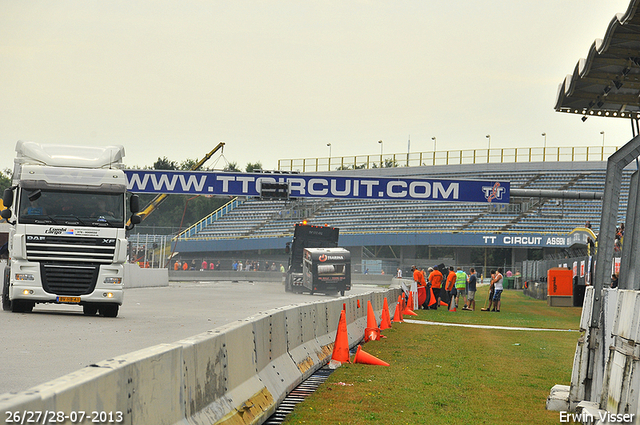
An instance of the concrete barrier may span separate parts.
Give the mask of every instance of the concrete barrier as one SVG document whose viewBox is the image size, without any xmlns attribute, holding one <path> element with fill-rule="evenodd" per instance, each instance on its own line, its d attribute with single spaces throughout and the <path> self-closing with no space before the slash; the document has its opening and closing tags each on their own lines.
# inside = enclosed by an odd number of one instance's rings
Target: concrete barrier
<svg viewBox="0 0 640 425">
<path fill-rule="evenodd" d="M 171 344 L 163 344 L 104 361 L 25 391 L 0 395 L 0 412 L 47 411 L 68 415 L 72 412 L 101 412 L 105 415 L 118 415 L 120 423 L 140 425 L 217 423 L 222 424 L 258 424 L 264 422 L 275 410 L 287 393 L 330 359 L 342 306 L 346 305 L 350 348 L 362 340 L 366 326 L 367 300 L 371 302 L 379 318 L 385 296 L 392 310 L 401 290 L 390 289 L 382 293 L 370 293 L 333 300 L 274 309 Z"/>
<path fill-rule="evenodd" d="M 125 289 L 133 288 L 156 287 L 165 287 L 169 285 L 168 270 L 165 268 L 154 269 L 150 268 L 141 268 L 135 264 L 125 264 L 124 271 Z"/>
<path fill-rule="evenodd" d="M 246 281 L 269 282 L 284 282 L 285 274 L 277 271 L 243 271 L 239 272 L 230 270 L 192 270 L 182 271 L 168 270 L 169 281 Z M 352 276 L 352 284 L 365 284 L 381 286 L 391 285 L 393 277 L 390 275 L 363 275 L 354 273 Z"/>
</svg>

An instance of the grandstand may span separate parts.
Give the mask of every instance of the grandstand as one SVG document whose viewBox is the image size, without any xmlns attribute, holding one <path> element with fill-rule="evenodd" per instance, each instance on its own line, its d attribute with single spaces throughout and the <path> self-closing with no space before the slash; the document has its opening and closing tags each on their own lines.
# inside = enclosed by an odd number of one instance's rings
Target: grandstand
<svg viewBox="0 0 640 425">
<path fill-rule="evenodd" d="M 494 241 L 504 240 L 498 236 L 511 235 L 536 235 L 565 236 L 575 228 L 583 227 L 588 220 L 597 234 L 600 220 L 601 200 L 577 199 L 519 198 L 512 197 L 509 205 L 395 200 L 347 200 L 305 199 L 286 201 L 266 201 L 250 198 L 237 203 L 224 214 L 217 214 L 215 219 L 208 218 L 181 233 L 176 240 L 176 249 L 182 253 L 218 253 L 226 251 L 254 251 L 260 249 L 280 249 L 292 238 L 294 224 L 305 219 L 311 224 L 340 227 L 342 246 L 433 246 L 478 247 L 487 246 L 487 237 L 494 237 Z M 592 192 L 603 192 L 607 162 L 599 161 L 578 162 L 553 162 L 465 164 L 442 166 L 400 167 L 325 172 L 321 174 L 379 177 L 401 177 L 511 181 L 511 188 Z M 618 222 L 624 222 L 630 177 L 633 170 L 625 170 Z M 509 246 L 526 250 L 529 246 Z"/>
</svg>

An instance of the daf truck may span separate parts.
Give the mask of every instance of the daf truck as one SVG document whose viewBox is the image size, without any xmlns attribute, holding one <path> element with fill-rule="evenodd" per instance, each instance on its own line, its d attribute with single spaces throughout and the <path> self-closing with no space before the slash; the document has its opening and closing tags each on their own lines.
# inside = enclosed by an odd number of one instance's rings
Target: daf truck
<svg viewBox="0 0 640 425">
<path fill-rule="evenodd" d="M 8 261 L 4 271 L 2 294 L 2 308 L 14 312 L 30 312 L 37 303 L 69 304 L 81 306 L 85 315 L 116 317 L 123 301 L 125 282 L 124 270 L 128 252 L 126 232 L 140 221 L 137 195 L 129 196 L 130 223 L 127 229 L 127 182 L 123 168 L 124 147 L 120 146 L 94 147 L 81 146 L 49 145 L 26 141 L 17 141 L 12 180 L 12 186 L 3 192 L 4 209 L 0 214 L 11 225 L 8 240 Z"/>
<path fill-rule="evenodd" d="M 289 262 L 285 279 L 285 292 L 303 292 L 332 294 L 339 293 L 343 296 L 345 291 L 351 289 L 350 260 L 350 255 L 348 251 L 338 247 L 339 229 L 334 227 L 309 225 L 305 222 L 295 224 L 293 240 L 286 245 L 286 250 L 289 255 Z M 327 248 L 338 251 L 345 257 L 339 261 L 343 276 L 339 277 L 333 272 L 331 277 L 327 274 L 319 278 L 317 264 L 320 260 L 320 256 L 314 258 L 308 249 L 315 253 L 317 248 Z M 306 271 L 304 262 L 305 252 L 308 257 Z M 321 272 L 328 269 L 320 267 Z M 308 277 L 305 279 L 305 272 Z"/>
</svg>

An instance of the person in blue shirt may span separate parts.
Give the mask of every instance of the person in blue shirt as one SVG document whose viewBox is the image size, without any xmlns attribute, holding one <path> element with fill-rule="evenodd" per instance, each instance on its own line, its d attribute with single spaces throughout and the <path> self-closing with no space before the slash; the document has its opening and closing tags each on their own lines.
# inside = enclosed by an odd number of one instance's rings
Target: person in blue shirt
<svg viewBox="0 0 640 425">
<path fill-rule="evenodd" d="M 475 269 L 471 267 L 467 285 L 467 304 L 462 309 L 465 310 L 475 311 L 475 295 L 477 287 L 477 277 Z"/>
</svg>

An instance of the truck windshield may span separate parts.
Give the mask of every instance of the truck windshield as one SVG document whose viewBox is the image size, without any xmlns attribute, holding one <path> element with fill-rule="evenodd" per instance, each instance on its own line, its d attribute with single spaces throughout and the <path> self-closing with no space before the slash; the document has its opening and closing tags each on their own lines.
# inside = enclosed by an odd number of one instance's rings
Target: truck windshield
<svg viewBox="0 0 640 425">
<path fill-rule="evenodd" d="M 19 213 L 19 222 L 27 224 L 57 224 L 108 227 L 120 227 L 124 225 L 124 197 L 122 193 L 101 193 L 32 189 L 22 189 L 20 198 Z"/>
</svg>

